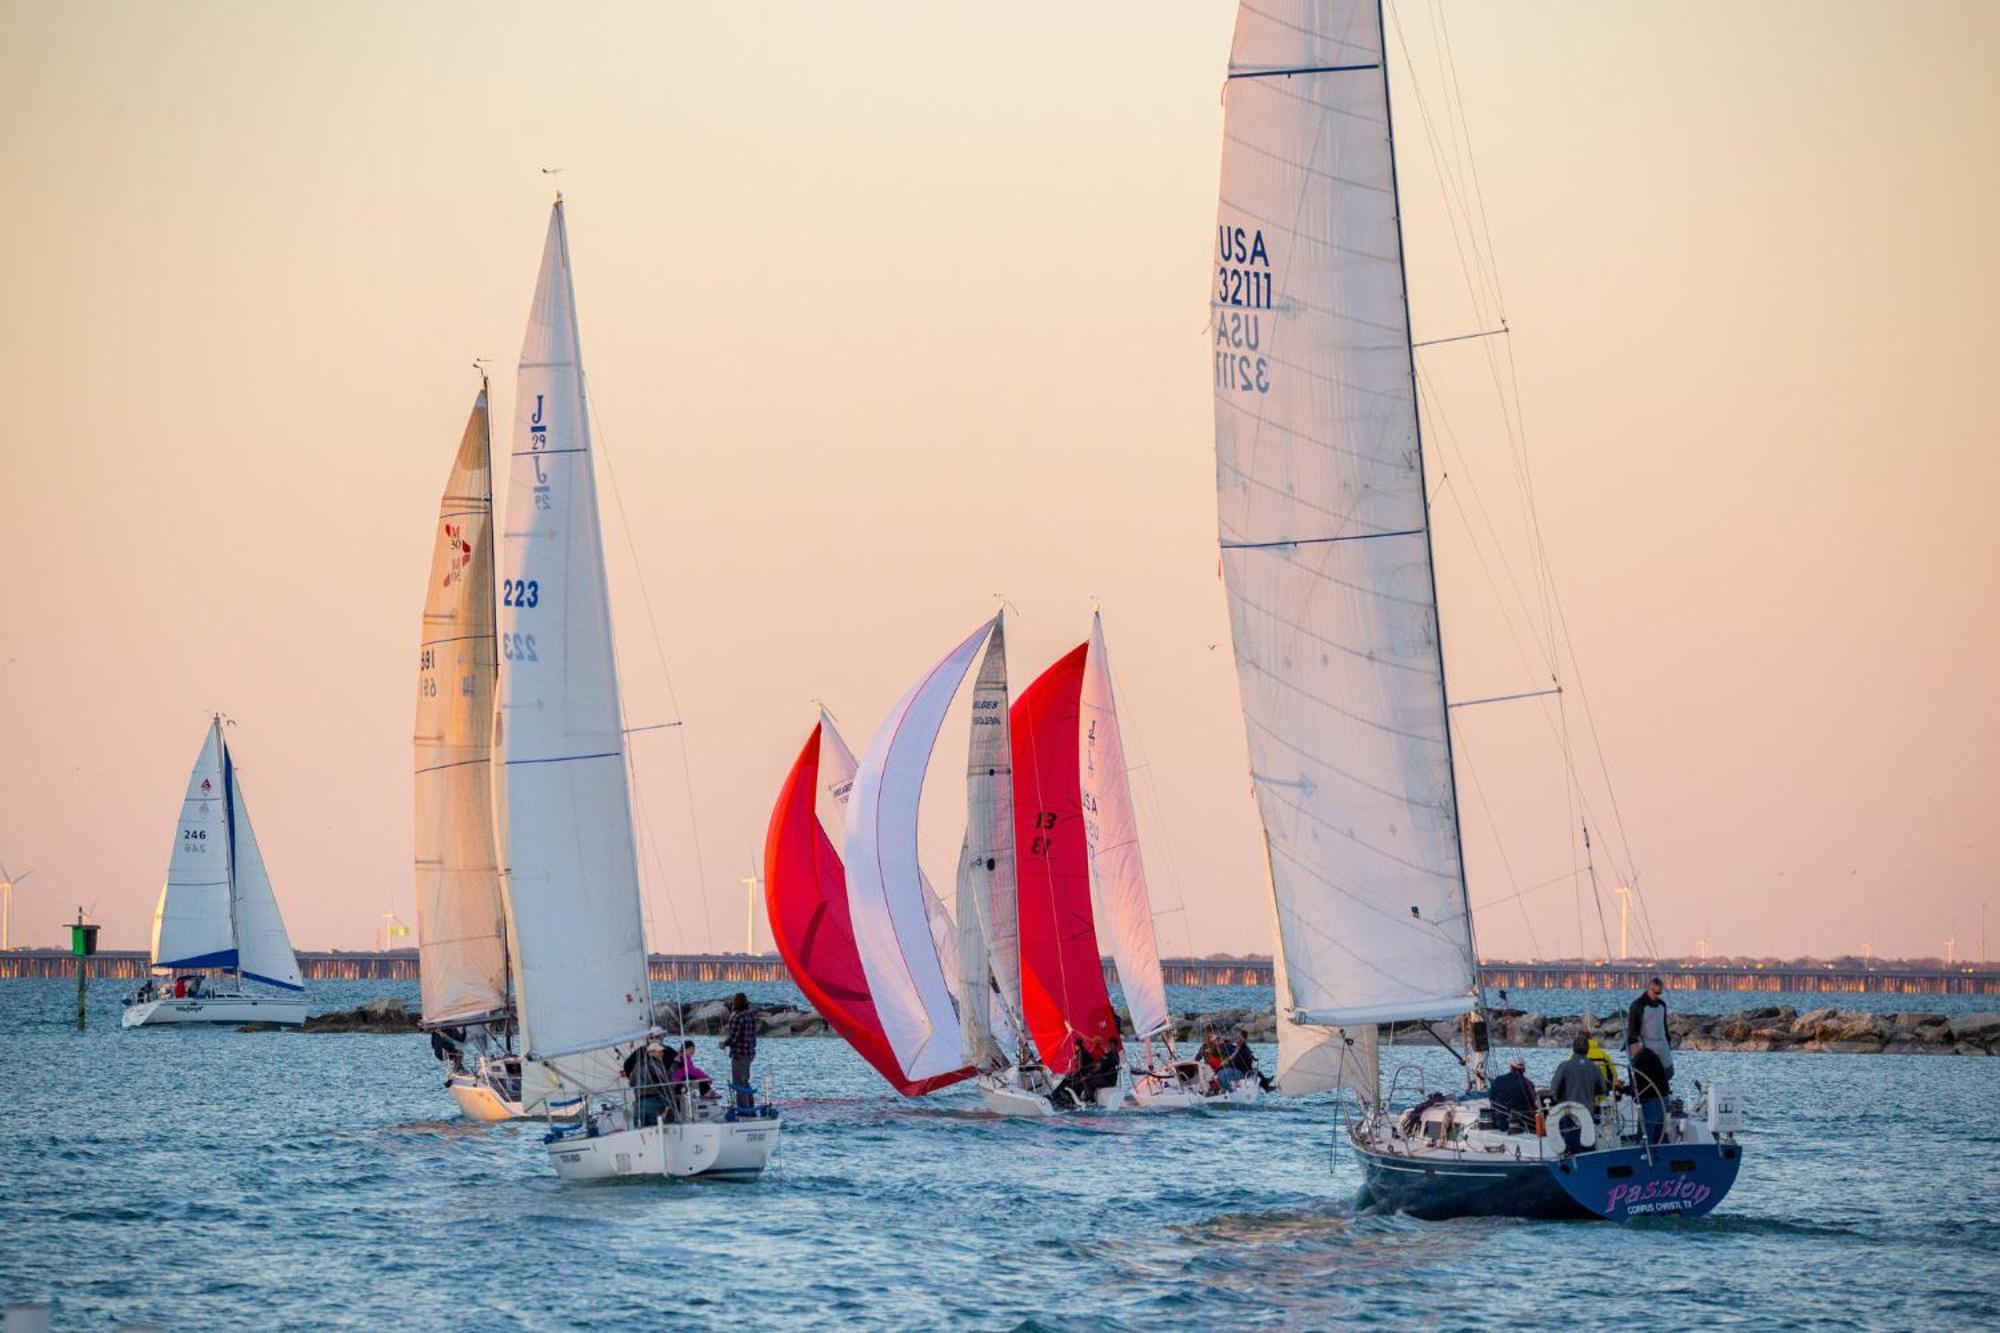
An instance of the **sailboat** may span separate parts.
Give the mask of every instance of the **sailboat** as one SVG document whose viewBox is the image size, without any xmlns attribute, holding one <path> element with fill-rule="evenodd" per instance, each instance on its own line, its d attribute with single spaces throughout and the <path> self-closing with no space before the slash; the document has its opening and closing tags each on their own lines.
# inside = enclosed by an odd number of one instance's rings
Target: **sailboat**
<svg viewBox="0 0 2000 1333">
<path fill-rule="evenodd" d="M 1666 1143 L 1634 1142 L 1615 1119 L 1569 1103 L 1550 1114 L 1576 1123 L 1586 1150 L 1566 1154 L 1561 1137 L 1499 1129 L 1485 1094 L 1483 1011 L 1460 834 L 1403 257 L 1380 0 L 1261 0 L 1240 7 L 1228 72 L 1212 308 L 1220 547 L 1251 764 L 1276 917 L 1282 1089 L 1297 1092 L 1339 1081 L 1362 1105 L 1348 1132 L 1364 1169 L 1363 1203 L 1433 1218 L 1472 1214 L 1623 1218 L 1652 1213 L 1704 1214 L 1721 1200 L 1738 1172 L 1740 1107 L 1732 1091 L 1708 1089 L 1701 1108 L 1674 1118 Z M 1381 1088 L 1378 1024 L 1462 1020 L 1471 1037 L 1462 1094 L 1440 1093 L 1399 1114 Z"/>
<path fill-rule="evenodd" d="M 1200 1105 L 1219 1099 L 1235 1103 L 1254 1102 L 1260 1094 L 1260 1083 L 1247 1076 L 1225 1090 L 1200 1060 L 1177 1057 L 1170 1042 L 1171 1023 L 1117 707 L 1101 614 L 1095 614 L 1083 661 L 1078 700 L 1079 742 L 1079 795 L 1096 937 L 1113 959 L 1132 1032 L 1126 1061 L 1132 1099 L 1141 1106 L 1162 1109 Z"/>
<path fill-rule="evenodd" d="M 491 446 L 488 386 L 483 376 L 440 502 L 422 619 L 414 740 L 415 870 L 423 1027 L 444 1033 L 456 1050 L 445 1085 L 466 1117 L 487 1122 L 524 1117 L 518 1059 L 511 1047 L 513 1022 L 504 904 L 495 825 L 494 705 L 497 674 Z"/>
<path fill-rule="evenodd" d="M 887 1036 L 870 993 L 852 923 L 845 872 L 834 839 L 842 836 L 857 763 L 832 718 L 823 711 L 781 788 L 767 832 L 765 868 L 766 907 L 773 938 L 789 972 L 817 1013 L 903 1096 L 920 1096 L 973 1076 L 973 1068 L 966 1066 L 918 1080 L 907 1076 Z"/>
<path fill-rule="evenodd" d="M 182 1023 L 266 1023 L 300 1026 L 308 1015 L 300 971 L 279 911 L 224 730 L 224 719 L 214 715 L 188 780 L 166 879 L 154 915 L 150 955 L 155 978 L 123 1001 L 122 1027 Z"/>
<path fill-rule="evenodd" d="M 625 1064 L 659 1030 L 654 1026 L 617 672 L 565 213 L 560 195 L 553 207 L 518 373 L 507 517 L 500 554 L 498 632 L 501 655 L 499 747 L 505 755 L 503 880 L 523 1063 L 521 1101 L 551 1115 L 545 1142 L 554 1170 L 565 1179 L 756 1175 L 776 1148 L 781 1125 L 774 1109 L 699 1098 L 689 1086 L 656 1107 L 623 1081 Z M 554 1122 L 565 1109 L 577 1113 L 566 1125 Z"/>
</svg>

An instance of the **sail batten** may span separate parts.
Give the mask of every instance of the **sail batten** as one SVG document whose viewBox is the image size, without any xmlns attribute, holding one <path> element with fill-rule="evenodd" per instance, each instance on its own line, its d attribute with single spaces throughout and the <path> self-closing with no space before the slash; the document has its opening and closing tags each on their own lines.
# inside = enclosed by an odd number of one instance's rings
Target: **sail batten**
<svg viewBox="0 0 2000 1333">
<path fill-rule="evenodd" d="M 1375 0 L 1272 0 L 1240 8 L 1230 63 L 1211 299 L 1219 537 L 1253 784 L 1266 836 L 1283 974 L 1277 1007 L 1287 1023 L 1364 1028 L 1376 1022 L 1457 1014 L 1474 1005 L 1476 981 L 1453 777 L 1403 266 L 1380 12 Z"/>
<path fill-rule="evenodd" d="M 506 529 L 499 553 L 500 728 L 505 755 L 505 793 L 498 803 L 505 846 L 504 886 L 523 1046 L 536 1054 L 524 1066 L 523 1097 L 530 1106 L 561 1090 L 609 1091 L 620 1079 L 619 1047 L 649 1030 L 651 1003 L 611 619 L 563 204 L 553 207 L 518 373 Z"/>
<path fill-rule="evenodd" d="M 490 418 L 487 389 L 483 382 L 470 412 L 440 503 L 422 618 L 414 730 L 415 885 L 418 916 L 422 1020 L 433 1026 L 491 1018 L 509 1008 L 505 907 L 501 891 L 495 811 L 494 714 L 498 669 L 496 629 Z"/>
</svg>

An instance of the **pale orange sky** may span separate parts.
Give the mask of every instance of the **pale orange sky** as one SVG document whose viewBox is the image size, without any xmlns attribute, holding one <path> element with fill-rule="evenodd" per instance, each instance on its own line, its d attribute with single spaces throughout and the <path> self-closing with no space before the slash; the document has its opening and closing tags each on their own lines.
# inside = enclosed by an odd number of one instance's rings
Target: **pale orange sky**
<svg viewBox="0 0 2000 1333">
<path fill-rule="evenodd" d="M 52 5 L 0 2 L 0 158 L 11 201 L 0 223 L 0 385 L 8 402 L 0 533 L 0 860 L 39 872 L 16 899 L 17 939 L 46 942 L 76 903 L 94 906 L 110 947 L 143 947 L 180 793 L 209 709 L 228 711 L 265 855 L 300 947 L 367 947 L 385 908 L 410 918 L 410 746 L 415 648 L 432 515 L 474 386 L 470 357 L 490 356 L 503 423 L 551 190 L 539 167 L 563 167 L 590 384 L 633 540 L 604 496 L 629 721 L 687 723 L 636 739 L 655 948 L 741 948 L 744 887 L 778 783 L 825 698 L 858 746 L 910 679 L 1008 594 L 1016 686 L 1086 634 L 1093 596 L 1105 607 L 1166 951 L 1268 951 L 1264 886 L 1216 558 L 1206 290 L 1231 5 L 755 6 Z M 1923 954 L 1976 951 L 1981 900 L 1999 902 L 2000 699 L 1994 690 L 2000 353 L 1998 10 L 1984 3 L 1604 5 L 1405 3 L 1413 72 L 1393 49 L 1414 319 L 1420 339 L 1477 327 L 1415 92 L 1443 105 L 1430 34 L 1445 15 L 1501 284 L 1544 533 L 1659 944 L 1667 951 Z M 1545 703 L 1460 711 L 1461 783 L 1481 950 L 1492 957 L 1600 951 L 1598 916 L 1563 884 L 1513 895 L 1575 869 Z M 1431 475 L 1453 696 L 1535 688 L 1486 582 L 1500 555 L 1524 570 L 1511 461 L 1479 342 L 1424 351 Z M 1489 507 L 1504 541 L 1474 551 L 1458 502 Z M 942 860 L 956 843 L 948 781 L 927 815 Z M 640 569 L 674 680 L 670 697 L 638 591 Z"/>
</svg>

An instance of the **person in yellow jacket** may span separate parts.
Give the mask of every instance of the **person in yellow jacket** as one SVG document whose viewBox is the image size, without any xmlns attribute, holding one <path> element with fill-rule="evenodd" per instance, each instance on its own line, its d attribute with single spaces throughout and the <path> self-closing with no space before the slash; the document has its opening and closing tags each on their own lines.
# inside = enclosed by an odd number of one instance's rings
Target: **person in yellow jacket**
<svg viewBox="0 0 2000 1333">
<path fill-rule="evenodd" d="M 1595 1033 L 1589 1035 L 1585 1058 L 1597 1066 L 1604 1075 L 1606 1089 L 1616 1089 L 1619 1085 L 1617 1074 L 1608 1054 L 1601 1044 Z M 1596 1106 L 1602 1107 L 1607 1094 L 1599 1094 L 1595 1100 Z"/>
</svg>

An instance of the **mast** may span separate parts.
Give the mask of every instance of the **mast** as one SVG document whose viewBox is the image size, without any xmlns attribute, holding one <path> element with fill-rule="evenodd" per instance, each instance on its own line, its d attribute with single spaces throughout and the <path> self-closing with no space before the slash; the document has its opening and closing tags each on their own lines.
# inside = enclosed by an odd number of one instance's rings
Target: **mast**
<svg viewBox="0 0 2000 1333">
<path fill-rule="evenodd" d="M 223 733 L 220 713 L 212 716 L 212 725 L 221 762 L 226 848 L 225 867 L 227 879 L 233 967 L 238 992 L 242 989 L 240 904 L 236 868 L 236 808 L 233 760 Z"/>
<path fill-rule="evenodd" d="M 1478 985 L 1478 956 L 1462 835 L 1463 820 L 1459 801 L 1443 639 L 1442 611 L 1437 589 L 1435 548 L 1423 445 L 1422 414 L 1419 408 L 1413 413 L 1417 471 L 1423 511 L 1423 537 L 1436 631 L 1439 706 L 1446 720 L 1445 747 L 1452 820 L 1452 838 L 1456 851 L 1460 901 L 1471 956 L 1468 960 L 1477 996 L 1474 1011 L 1482 1024 L 1487 1020 L 1483 986 Z M 1397 239 L 1396 256 L 1403 311 L 1409 378 L 1414 392 L 1417 381 L 1414 330 L 1410 315 L 1405 238 L 1400 200 L 1400 185 L 1388 67 L 1384 0 L 1376 0 L 1377 29 L 1381 36 L 1382 57 L 1380 71 L 1389 156 L 1391 193 Z"/>
</svg>

